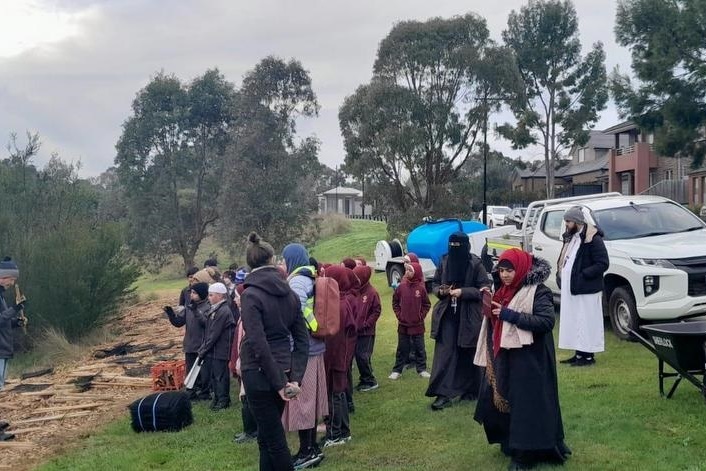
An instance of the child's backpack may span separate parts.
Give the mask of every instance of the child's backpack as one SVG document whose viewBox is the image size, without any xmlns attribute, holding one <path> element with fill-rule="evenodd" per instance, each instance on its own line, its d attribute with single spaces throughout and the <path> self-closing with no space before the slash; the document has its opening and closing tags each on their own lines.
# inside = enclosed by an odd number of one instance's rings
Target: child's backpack
<svg viewBox="0 0 706 471">
<path fill-rule="evenodd" d="M 324 271 L 318 277 L 314 272 L 314 290 L 311 296 L 307 300 L 303 314 L 307 326 L 311 332 L 313 337 L 320 339 L 330 337 L 337 334 L 340 329 L 340 293 L 337 281 L 334 278 L 326 277 Z M 313 268 L 311 267 L 302 267 L 291 273 L 290 277 L 297 275 L 301 268 Z"/>
<path fill-rule="evenodd" d="M 340 329 L 340 293 L 337 281 L 333 278 L 327 277 L 323 273 L 316 277 L 314 284 L 314 301 L 313 303 L 314 315 L 318 324 L 317 330 L 311 334 L 316 338 L 326 338 L 337 334 Z"/>
</svg>

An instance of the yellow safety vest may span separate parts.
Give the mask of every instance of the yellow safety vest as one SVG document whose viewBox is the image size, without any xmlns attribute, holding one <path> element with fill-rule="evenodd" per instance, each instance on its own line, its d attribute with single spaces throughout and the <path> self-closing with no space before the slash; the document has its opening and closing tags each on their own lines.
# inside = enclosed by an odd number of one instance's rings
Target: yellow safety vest
<svg viewBox="0 0 706 471">
<path fill-rule="evenodd" d="M 302 311 L 303 316 L 308 328 L 312 332 L 316 332 L 318 329 L 318 323 L 315 317 L 314 312 L 314 295 L 312 292 L 312 296 L 308 297 Z M 303 266 L 296 269 L 289 275 L 288 280 L 292 279 L 295 276 L 303 269 L 308 269 L 312 274 L 315 279 L 316 275 L 316 269 L 312 266 Z M 306 276 L 305 274 L 300 276 Z"/>
</svg>

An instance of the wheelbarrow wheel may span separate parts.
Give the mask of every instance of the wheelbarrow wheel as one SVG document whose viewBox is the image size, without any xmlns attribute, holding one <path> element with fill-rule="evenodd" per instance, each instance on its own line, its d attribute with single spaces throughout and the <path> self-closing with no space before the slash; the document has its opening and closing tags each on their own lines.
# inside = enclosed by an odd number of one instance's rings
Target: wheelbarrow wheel
<svg viewBox="0 0 706 471">
<path fill-rule="evenodd" d="M 630 335 L 630 330 L 637 330 L 639 326 L 636 304 L 633 296 L 629 288 L 623 287 L 618 287 L 611 294 L 608 306 L 611 325 L 612 329 L 616 336 L 622 340 L 633 340 Z"/>
</svg>

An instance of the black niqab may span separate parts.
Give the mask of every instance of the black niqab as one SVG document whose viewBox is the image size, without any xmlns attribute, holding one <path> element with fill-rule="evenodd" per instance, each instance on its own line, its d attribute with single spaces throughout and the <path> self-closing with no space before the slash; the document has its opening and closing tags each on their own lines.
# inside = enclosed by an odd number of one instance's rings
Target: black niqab
<svg viewBox="0 0 706 471">
<path fill-rule="evenodd" d="M 470 252 L 470 241 L 468 235 L 459 231 L 450 235 L 449 239 L 447 265 L 447 270 L 445 274 L 446 282 L 458 285 L 463 284 L 465 280 L 469 261 L 471 257 Z"/>
</svg>

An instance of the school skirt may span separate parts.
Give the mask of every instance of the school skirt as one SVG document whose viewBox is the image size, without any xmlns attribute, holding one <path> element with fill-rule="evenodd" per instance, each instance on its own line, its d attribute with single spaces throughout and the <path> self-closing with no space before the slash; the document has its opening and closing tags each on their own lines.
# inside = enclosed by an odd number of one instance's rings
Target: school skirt
<svg viewBox="0 0 706 471">
<path fill-rule="evenodd" d="M 308 358 L 307 366 L 301 385 L 301 392 L 297 398 L 287 402 L 282 417 L 282 421 L 285 431 L 290 432 L 310 429 L 316 427 L 328 413 L 328 401 L 324 357 L 323 353 Z"/>
</svg>

